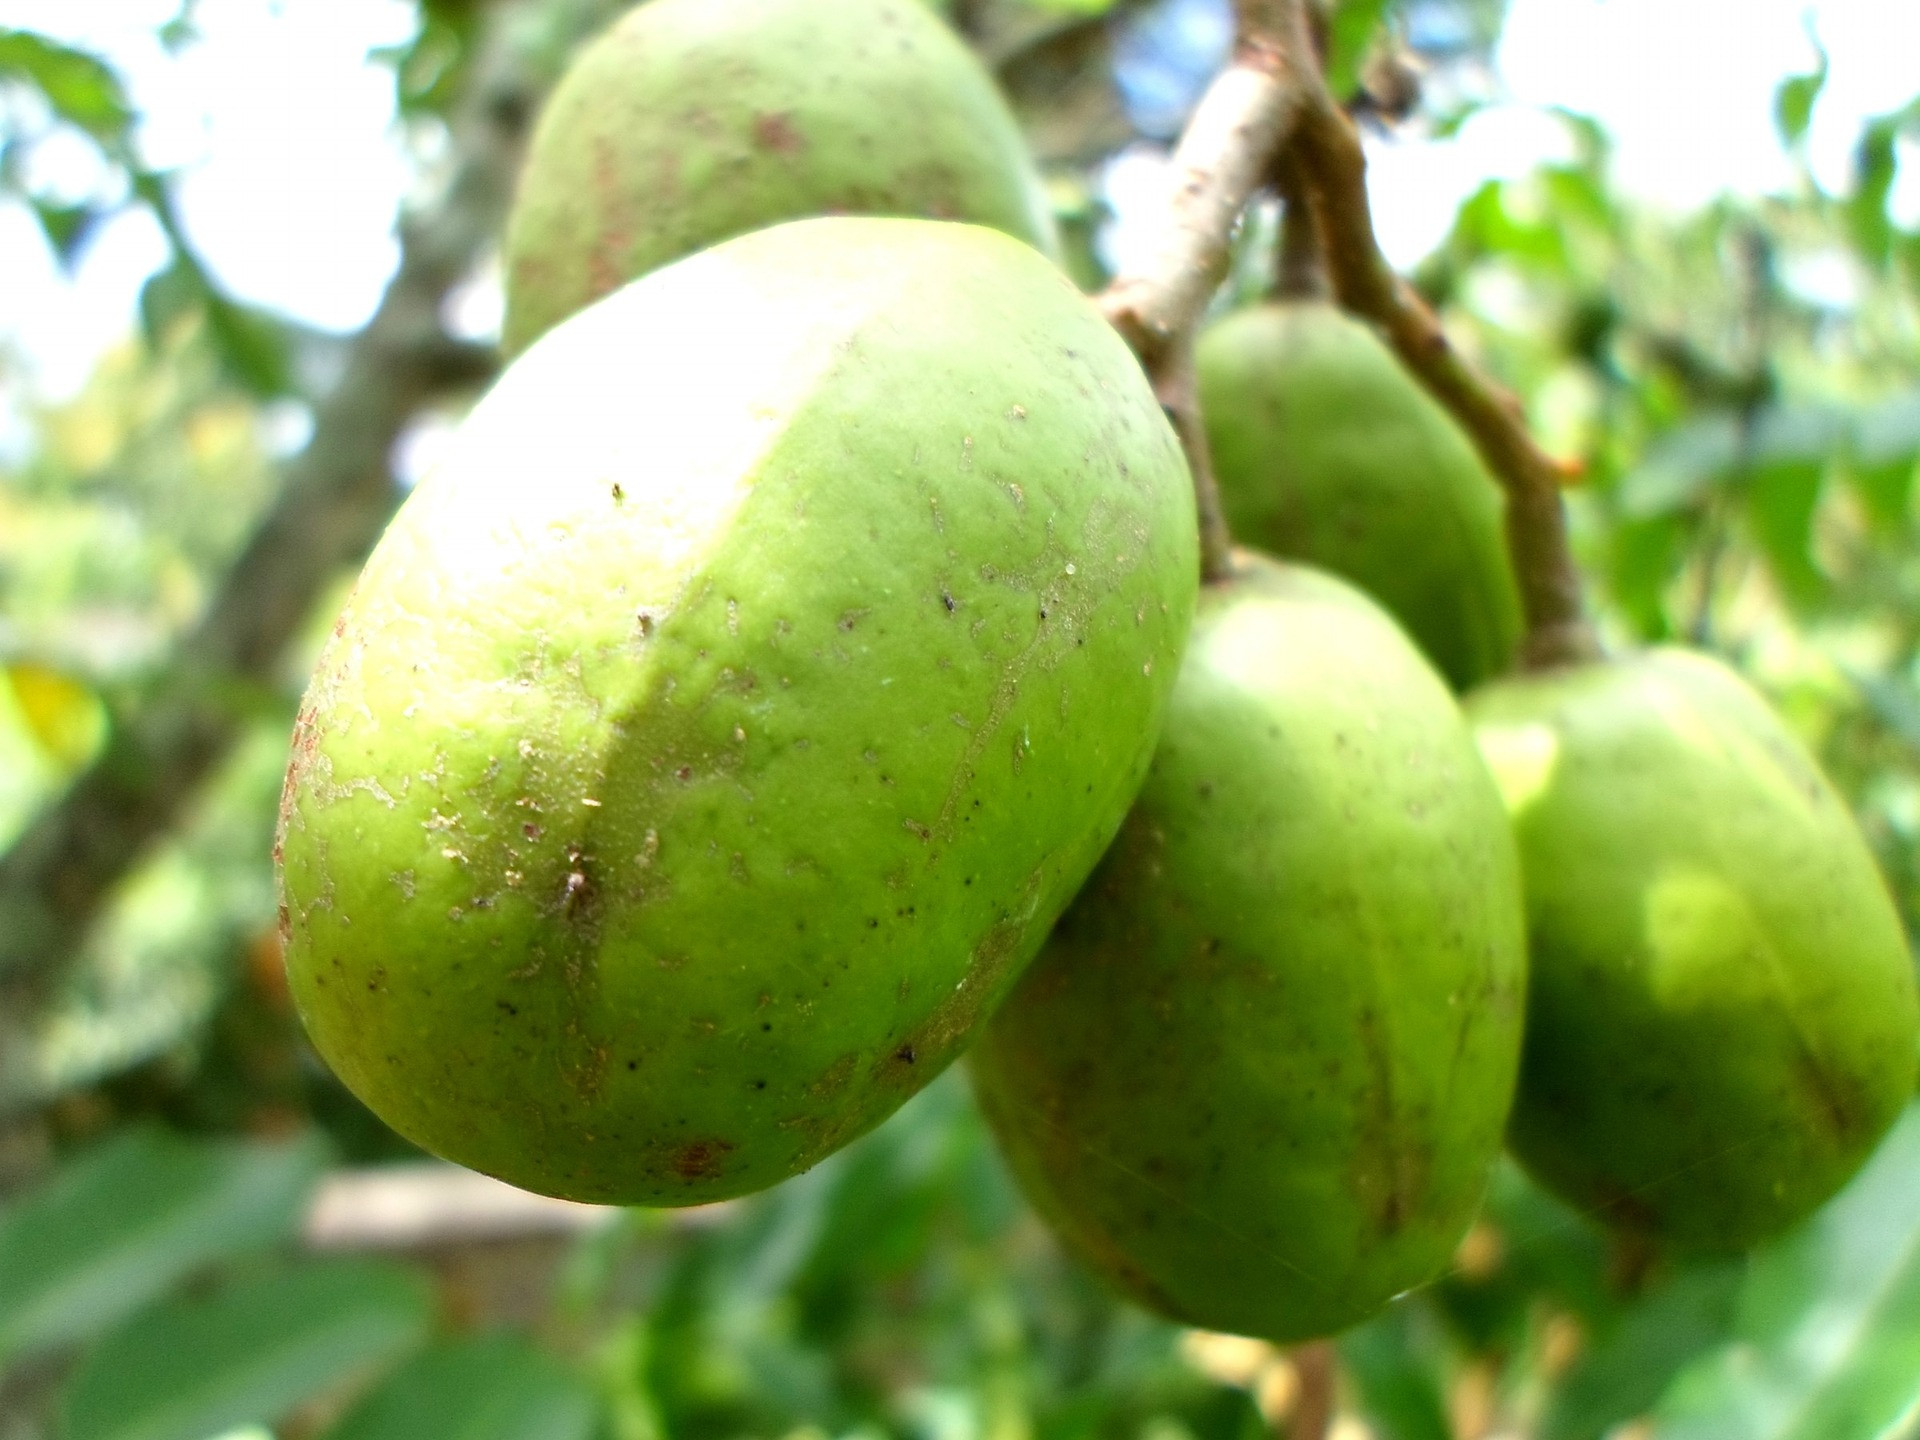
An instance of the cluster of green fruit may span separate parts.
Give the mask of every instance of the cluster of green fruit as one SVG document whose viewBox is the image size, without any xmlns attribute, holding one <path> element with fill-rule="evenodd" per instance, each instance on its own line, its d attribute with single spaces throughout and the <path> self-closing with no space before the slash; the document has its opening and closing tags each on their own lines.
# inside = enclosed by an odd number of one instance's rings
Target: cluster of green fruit
<svg viewBox="0 0 1920 1440">
<path fill-rule="evenodd" d="M 1496 490 L 1465 440 L 1368 331 L 1323 303 L 1275 302 L 1225 318 L 1201 342 L 1202 392 L 1231 521 L 1249 543 L 1229 580 L 1199 586 L 1194 504 L 1183 454 L 1132 353 L 1055 267 L 1043 190 L 987 73 L 919 0 L 652 0 L 582 54 L 542 117 L 509 234 L 508 368 L 373 554 L 320 663 L 297 727 L 281 822 L 283 913 L 292 988 L 317 1047 L 367 1104 L 422 1146 L 519 1184 L 584 1200 L 691 1205 L 774 1185 L 873 1127 L 967 1047 L 981 1102 L 1029 1196 L 1073 1247 L 1125 1289 L 1176 1318 L 1283 1340 L 1340 1329 L 1445 1266 L 1504 1139 L 1544 1183 L 1614 1222 L 1683 1246 L 1740 1247 L 1807 1214 L 1855 1170 L 1913 1089 L 1920 1022 L 1906 944 L 1868 853 L 1837 797 L 1763 702 L 1714 661 L 1676 651 L 1507 677 L 1521 627 Z"/>
</svg>

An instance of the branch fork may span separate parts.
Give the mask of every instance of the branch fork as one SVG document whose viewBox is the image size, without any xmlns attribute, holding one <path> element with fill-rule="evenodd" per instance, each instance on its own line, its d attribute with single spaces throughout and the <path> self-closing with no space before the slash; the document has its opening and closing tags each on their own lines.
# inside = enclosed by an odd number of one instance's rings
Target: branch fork
<svg viewBox="0 0 1920 1440">
<path fill-rule="evenodd" d="M 1527 625 L 1520 663 L 1537 668 L 1594 658 L 1600 649 L 1583 611 L 1579 578 L 1571 556 L 1560 492 L 1565 470 L 1532 439 L 1519 401 L 1454 348 L 1430 307 L 1390 268 L 1374 237 L 1365 183 L 1366 159 L 1358 131 L 1326 86 L 1304 0 L 1240 0 L 1234 57 L 1205 93 L 1173 155 L 1176 181 L 1166 215 L 1143 262 L 1114 281 L 1100 298 L 1103 311 L 1138 355 L 1187 452 L 1194 479 L 1205 580 L 1219 581 L 1232 573 L 1231 546 L 1207 449 L 1192 362 L 1193 340 L 1212 296 L 1225 276 L 1235 225 L 1258 189 L 1280 176 L 1310 215 L 1337 301 L 1380 331 L 1407 367 L 1464 428 L 1505 493 L 1507 539 Z"/>
</svg>

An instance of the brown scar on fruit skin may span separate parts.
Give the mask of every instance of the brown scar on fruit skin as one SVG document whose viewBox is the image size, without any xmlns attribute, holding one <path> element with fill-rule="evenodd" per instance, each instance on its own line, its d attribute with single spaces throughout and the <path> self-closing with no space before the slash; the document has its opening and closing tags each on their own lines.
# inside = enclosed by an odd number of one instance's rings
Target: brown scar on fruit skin
<svg viewBox="0 0 1920 1440">
<path fill-rule="evenodd" d="M 610 293 L 619 287 L 625 277 L 625 257 L 632 244 L 634 229 L 630 198 L 625 193 L 611 137 L 599 136 L 594 139 L 594 188 L 600 200 L 605 222 L 598 235 L 588 261 L 589 297 L 597 297 Z"/>
<path fill-rule="evenodd" d="M 871 1077 L 883 1084 L 902 1084 L 917 1088 L 922 1061 L 943 1067 L 974 1032 L 981 1018 L 1010 982 L 1030 924 L 1012 915 L 1003 916 L 973 951 L 973 963 L 965 980 L 923 1021 L 883 1055 L 870 1069 Z M 1038 871 L 1025 888 L 1029 895 L 1036 889 L 1040 877 Z"/>
<path fill-rule="evenodd" d="M 702 1140 L 689 1143 L 678 1148 L 672 1156 L 671 1165 L 675 1174 L 686 1181 L 718 1179 L 723 1172 L 723 1158 L 736 1148 L 732 1143 L 721 1140 Z"/>
<path fill-rule="evenodd" d="M 1813 1103 L 1830 1128 L 1830 1139 L 1843 1145 L 1867 1127 L 1866 1100 L 1857 1094 L 1849 1095 L 1842 1079 L 1836 1075 L 1809 1050 L 1802 1048 L 1796 1057 L 1796 1069 L 1801 1090 Z"/>
<path fill-rule="evenodd" d="M 785 155 L 795 155 L 807 149 L 804 136 L 795 128 L 789 115 L 783 112 L 768 112 L 756 116 L 752 124 L 754 142 L 760 147 Z"/>
</svg>

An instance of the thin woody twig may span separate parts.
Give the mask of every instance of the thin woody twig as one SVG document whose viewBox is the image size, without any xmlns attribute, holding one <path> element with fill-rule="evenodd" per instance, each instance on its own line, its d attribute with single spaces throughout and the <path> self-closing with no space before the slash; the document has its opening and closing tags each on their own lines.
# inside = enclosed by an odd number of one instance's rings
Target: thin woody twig
<svg viewBox="0 0 1920 1440">
<path fill-rule="evenodd" d="M 1274 184 L 1282 203 L 1280 245 L 1272 292 L 1278 298 L 1306 300 L 1327 300 L 1332 294 L 1318 231 L 1299 165 L 1292 155 L 1283 153 L 1275 167 Z"/>
<path fill-rule="evenodd" d="M 1299 1388 L 1286 1425 L 1286 1440 L 1326 1440 L 1335 1415 L 1337 1380 L 1336 1358 L 1331 1342 L 1322 1340 L 1295 1348 L 1290 1357 L 1299 1381 Z"/>
<path fill-rule="evenodd" d="M 1227 270 L 1234 227 L 1264 178 L 1302 102 L 1302 84 L 1278 38 L 1284 4 L 1246 2 L 1239 5 L 1240 29 L 1233 58 L 1204 95 L 1172 156 L 1174 183 L 1169 205 L 1144 261 L 1113 281 L 1101 298 L 1103 312 L 1138 355 L 1185 448 L 1193 475 L 1200 523 L 1203 577 L 1217 581 L 1232 572 L 1231 541 L 1223 517 L 1199 413 L 1191 350 L 1195 330 Z"/>
<path fill-rule="evenodd" d="M 1597 639 L 1583 612 L 1579 577 L 1570 555 L 1560 488 L 1562 469 L 1531 437 L 1517 401 L 1452 347 L 1432 310 L 1390 267 L 1374 238 L 1365 184 L 1366 160 L 1358 132 L 1327 89 L 1318 69 L 1302 75 L 1293 150 L 1308 178 L 1308 191 L 1337 296 L 1343 307 L 1377 325 L 1408 367 L 1465 429 L 1506 494 L 1506 533 L 1527 624 L 1520 663 L 1532 669 L 1591 658 L 1599 653 Z M 1284 0 L 1289 16 L 1281 41 L 1293 55 L 1311 54 L 1308 26 L 1298 0 Z"/>
</svg>

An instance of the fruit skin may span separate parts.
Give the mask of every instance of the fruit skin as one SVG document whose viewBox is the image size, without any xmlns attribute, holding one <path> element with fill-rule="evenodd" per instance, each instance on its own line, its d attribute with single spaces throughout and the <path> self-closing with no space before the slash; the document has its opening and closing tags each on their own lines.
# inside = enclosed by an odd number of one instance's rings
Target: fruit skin
<svg viewBox="0 0 1920 1440">
<path fill-rule="evenodd" d="M 656 273 L 567 322 L 511 366 L 380 542 L 327 648 L 298 722 L 282 817 L 284 919 L 292 990 L 316 1045 L 356 1094 L 416 1143 L 518 1185 L 581 1199 L 683 1205 L 755 1190 L 807 1167 L 883 1118 L 947 1064 L 1029 959 L 1118 826 L 1148 763 L 1195 599 L 1197 564 L 1193 502 L 1181 452 L 1133 358 L 1086 300 L 1037 251 L 983 228 L 918 221 L 827 218 L 761 231 Z"/>
<path fill-rule="evenodd" d="M 988 224 L 1053 253 L 1057 241 L 1048 200 L 1012 114 L 979 59 L 919 0 L 649 0 L 584 49 L 560 82 L 537 124 L 507 231 L 505 347 L 515 354 L 556 322 L 626 281 L 709 245 L 780 221 L 832 213 L 914 216 Z"/>
<path fill-rule="evenodd" d="M 1201 399 L 1225 513 L 1235 535 L 1249 545 L 1333 571 L 1367 591 L 1394 615 L 1458 691 L 1507 670 L 1522 634 L 1520 602 L 1504 542 L 1502 497 L 1465 436 L 1368 328 L 1321 301 L 1287 301 L 1254 306 L 1226 316 L 1203 332 L 1196 353 Z"/>
<path fill-rule="evenodd" d="M 1516 855 L 1497 795 L 1443 682 L 1378 606 L 1332 576 L 1245 556 L 1234 581 L 1206 588 L 1149 778 L 1112 849 L 969 1058 L 980 1102 L 1028 1196 L 1074 1249 L 1123 1290 L 1167 1316 L 1206 1327 L 1291 1341 L 1344 1328 L 1442 1269 L 1470 1221 L 1500 1144 L 1518 1062 L 1524 985 L 1522 911 Z"/>
<path fill-rule="evenodd" d="M 1723 665 L 1697 653 L 1661 648 L 1641 655 L 1505 680 L 1469 698 L 1469 713 L 1513 815 L 1525 874 L 1533 957 L 1527 1047 L 1509 1143 L 1535 1177 L 1577 1205 L 1686 1249 L 1738 1250 L 1788 1227 L 1829 1198 L 1861 1164 L 1913 1092 L 1919 1030 L 1913 969 L 1893 906 L 1854 820 L 1799 743 L 1760 698 Z"/>
</svg>

